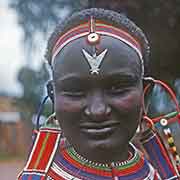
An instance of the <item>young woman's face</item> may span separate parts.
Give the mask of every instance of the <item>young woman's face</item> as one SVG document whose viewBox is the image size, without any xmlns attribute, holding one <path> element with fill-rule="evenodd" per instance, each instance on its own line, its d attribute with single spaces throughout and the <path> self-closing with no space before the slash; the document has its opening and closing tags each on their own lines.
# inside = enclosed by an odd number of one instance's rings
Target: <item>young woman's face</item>
<svg viewBox="0 0 180 180">
<path fill-rule="evenodd" d="M 71 43 L 64 48 L 55 59 L 54 64 L 55 96 L 55 111 L 61 127 L 65 136 L 68 140 L 80 154 L 90 159 L 98 161 L 107 161 L 119 159 L 122 152 L 127 150 L 128 143 L 133 136 L 137 128 L 141 113 L 142 80 L 141 77 L 141 65 L 139 57 L 135 51 L 127 45 L 120 41 L 107 36 L 103 36 L 100 43 L 97 47 L 97 56 L 106 50 L 107 51 L 99 67 L 99 74 L 91 74 L 90 70 L 91 68 L 82 50 L 85 50 L 89 55 L 93 56 L 94 48 L 86 43 L 86 38 L 81 38 Z"/>
</svg>

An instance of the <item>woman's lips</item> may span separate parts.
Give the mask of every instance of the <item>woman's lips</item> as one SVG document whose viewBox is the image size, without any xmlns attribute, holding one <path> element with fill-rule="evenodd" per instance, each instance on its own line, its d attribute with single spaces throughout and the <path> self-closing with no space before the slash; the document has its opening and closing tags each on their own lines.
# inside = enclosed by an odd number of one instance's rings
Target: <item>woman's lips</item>
<svg viewBox="0 0 180 180">
<path fill-rule="evenodd" d="M 90 136 L 96 138 L 106 138 L 112 134 L 116 129 L 119 125 L 119 123 L 115 122 L 109 122 L 107 123 L 87 123 L 81 124 L 81 126 L 80 127 L 82 132 L 85 133 Z"/>
</svg>

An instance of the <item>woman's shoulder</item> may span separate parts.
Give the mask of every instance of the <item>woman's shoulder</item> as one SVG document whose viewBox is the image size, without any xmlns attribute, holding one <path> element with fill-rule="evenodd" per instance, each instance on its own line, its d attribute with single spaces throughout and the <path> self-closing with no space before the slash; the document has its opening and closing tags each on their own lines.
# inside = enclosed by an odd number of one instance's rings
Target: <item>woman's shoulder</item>
<svg viewBox="0 0 180 180">
<path fill-rule="evenodd" d="M 33 179 L 41 177 L 43 178 L 46 174 L 53 160 L 59 144 L 60 140 L 61 133 L 61 129 L 57 127 L 53 126 L 44 126 L 37 131 L 34 131 L 33 136 L 33 140 L 34 138 L 32 145 L 27 161 L 23 170 L 20 174 L 18 178 L 19 180 L 23 179 L 27 179 L 30 177 Z"/>
</svg>

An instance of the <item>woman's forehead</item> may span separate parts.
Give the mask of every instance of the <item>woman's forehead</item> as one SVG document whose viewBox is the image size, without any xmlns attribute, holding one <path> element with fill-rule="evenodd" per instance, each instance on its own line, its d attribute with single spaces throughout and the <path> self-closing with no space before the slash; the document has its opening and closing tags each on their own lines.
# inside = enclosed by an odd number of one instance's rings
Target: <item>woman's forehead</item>
<svg viewBox="0 0 180 180">
<path fill-rule="evenodd" d="M 54 70 L 54 75 L 58 77 L 66 75 L 70 73 L 89 75 L 95 75 L 110 74 L 114 72 L 118 72 L 134 73 L 137 77 L 141 72 L 141 66 L 140 59 L 138 55 L 134 49 L 130 47 L 126 44 L 118 40 L 104 35 L 101 39 L 100 43 L 95 46 L 88 45 L 86 38 L 81 38 L 68 44 L 56 57 L 53 64 Z"/>
</svg>

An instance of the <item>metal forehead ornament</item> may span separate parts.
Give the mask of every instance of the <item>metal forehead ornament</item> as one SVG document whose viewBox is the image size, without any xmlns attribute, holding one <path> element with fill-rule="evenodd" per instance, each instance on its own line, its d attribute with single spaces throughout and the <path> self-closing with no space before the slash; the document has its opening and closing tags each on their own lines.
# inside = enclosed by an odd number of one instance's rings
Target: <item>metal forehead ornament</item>
<svg viewBox="0 0 180 180">
<path fill-rule="evenodd" d="M 65 33 L 61 35 L 60 36 L 57 40 L 52 50 L 52 57 L 51 64 L 54 65 L 54 62 L 56 57 L 67 45 L 76 40 L 84 37 L 86 38 L 86 42 L 92 47 L 93 53 L 91 54 L 84 49 L 85 48 L 81 49 L 82 53 L 82 54 L 87 61 L 91 69 L 90 70 L 91 74 L 99 74 L 100 69 L 100 65 L 101 65 L 108 51 L 107 49 L 102 49 L 100 54 L 97 54 L 96 49 L 96 45 L 97 47 L 100 43 L 101 37 L 104 36 L 108 36 L 117 39 L 126 44 L 130 47 L 136 52 L 139 57 L 142 69 L 142 79 L 144 76 L 144 65 L 142 49 L 141 45 L 129 32 L 122 29 L 106 23 L 100 20 L 95 20 L 94 17 L 90 17 L 89 21 L 76 26 L 72 28 Z"/>
<path fill-rule="evenodd" d="M 106 49 L 101 53 L 98 55 L 96 53 L 92 55 L 91 55 L 84 49 L 82 49 L 82 51 L 87 61 L 91 68 L 90 70 L 91 74 L 99 74 L 99 70 L 100 70 L 99 68 L 101 64 L 102 63 L 105 56 L 108 50 Z"/>
<path fill-rule="evenodd" d="M 91 55 L 84 49 L 82 49 L 82 51 L 87 61 L 91 68 L 90 70 L 91 74 L 99 74 L 99 70 L 100 70 L 99 68 L 107 52 L 107 49 L 106 49 L 101 53 L 98 55 L 97 56 L 96 50 L 96 46 L 100 41 L 100 35 L 96 33 L 96 27 L 95 20 L 92 16 L 90 19 L 90 28 L 89 26 L 90 32 L 88 36 L 87 35 L 87 39 L 88 45 L 89 43 L 92 47 L 93 46 L 94 53 L 95 54 Z"/>
<path fill-rule="evenodd" d="M 89 25 L 90 34 L 88 35 L 87 40 L 88 44 L 92 45 L 96 46 L 95 45 L 99 43 L 100 39 L 100 35 L 96 33 L 96 26 L 95 19 L 91 16 L 90 20 Z"/>
</svg>

